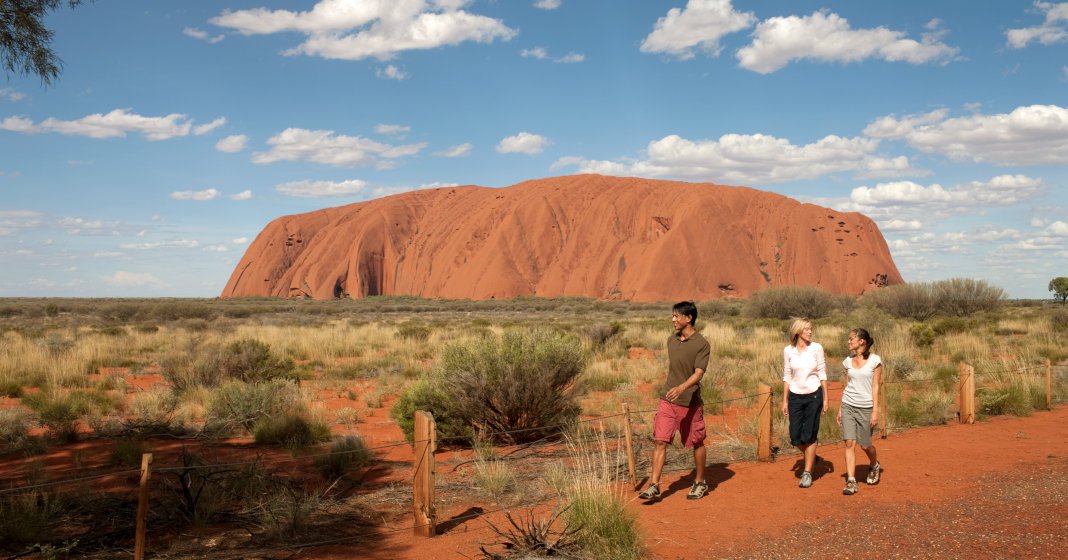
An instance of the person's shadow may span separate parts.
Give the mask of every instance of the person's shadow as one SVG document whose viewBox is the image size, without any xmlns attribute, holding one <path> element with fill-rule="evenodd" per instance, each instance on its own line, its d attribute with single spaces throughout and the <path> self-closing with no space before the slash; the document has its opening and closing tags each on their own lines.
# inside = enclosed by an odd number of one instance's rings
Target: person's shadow
<svg viewBox="0 0 1068 560">
<path fill-rule="evenodd" d="M 818 455 L 817 455 L 814 462 L 812 474 L 813 480 L 817 480 L 826 475 L 834 472 L 834 464 Z M 802 455 L 795 463 L 792 467 L 795 477 L 800 479 L 804 469 L 804 459 Z"/>
<path fill-rule="evenodd" d="M 729 463 L 712 463 L 705 466 L 705 479 L 709 486 L 709 493 L 711 493 L 722 483 L 728 480 L 734 476 L 735 472 L 729 468 Z M 695 481 L 696 471 L 694 470 L 689 475 L 679 479 L 662 489 L 660 500 L 664 500 L 673 494 L 679 492 L 688 492 L 690 488 Z M 646 505 L 653 505 L 655 501 L 642 502 Z M 642 485 L 648 480 L 646 478 Z"/>
</svg>

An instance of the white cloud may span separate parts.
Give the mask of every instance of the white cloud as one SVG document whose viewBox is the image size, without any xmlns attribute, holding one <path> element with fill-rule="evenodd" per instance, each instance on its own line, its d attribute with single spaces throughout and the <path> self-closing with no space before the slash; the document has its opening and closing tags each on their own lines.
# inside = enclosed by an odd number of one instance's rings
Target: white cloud
<svg viewBox="0 0 1068 560">
<path fill-rule="evenodd" d="M 212 131 L 226 123 L 225 117 L 219 117 L 209 123 L 193 127 L 193 134 L 198 136 L 206 134 Z"/>
<path fill-rule="evenodd" d="M 880 229 L 884 231 L 914 231 L 922 229 L 923 225 L 919 220 L 908 220 L 892 219 L 884 222 L 879 222 Z"/>
<path fill-rule="evenodd" d="M 905 33 L 880 27 L 871 29 L 852 29 L 848 21 L 835 13 L 820 11 L 807 16 L 772 17 L 758 24 L 751 44 L 738 50 L 737 57 L 741 67 L 763 74 L 775 72 L 791 62 L 803 59 L 816 61 L 848 63 L 873 58 L 894 62 L 917 64 L 932 62 L 948 63 L 960 50 L 940 42 L 938 33 L 927 33 L 918 41 L 905 37 Z"/>
<path fill-rule="evenodd" d="M 517 134 L 503 139 L 499 143 L 496 149 L 499 153 L 520 153 L 530 155 L 540 154 L 550 142 L 546 137 L 540 135 L 527 132 L 521 132 Z"/>
<path fill-rule="evenodd" d="M 147 117 L 128 112 L 126 109 L 117 109 L 105 114 L 96 113 L 76 120 L 66 121 L 50 118 L 35 124 L 25 117 L 9 117 L 0 121 L 0 129 L 24 133 L 58 133 L 66 135 L 77 135 L 100 139 L 118 137 L 125 137 L 128 132 L 139 133 L 149 140 L 165 140 L 190 135 L 193 121 L 188 119 L 186 115 L 175 113 L 162 117 Z M 212 126 L 218 119 L 204 126 Z"/>
<path fill-rule="evenodd" d="M 579 63 L 585 61 L 585 55 L 573 52 L 553 61 L 556 63 L 562 63 L 566 64 L 575 63 Z"/>
<path fill-rule="evenodd" d="M 226 37 L 222 34 L 211 36 L 208 32 L 195 28 L 187 27 L 183 29 L 183 34 L 190 37 L 213 44 L 215 44 L 221 41 Z"/>
<path fill-rule="evenodd" d="M 1058 220 L 1049 225 L 1046 231 L 1049 235 L 1058 236 L 1068 236 L 1068 223 Z"/>
<path fill-rule="evenodd" d="M 239 237 L 241 238 L 236 238 L 231 240 L 231 244 L 239 245 L 248 243 L 248 238 L 246 237 Z"/>
<path fill-rule="evenodd" d="M 305 55 L 333 59 L 358 60 L 371 57 L 387 61 L 403 51 L 433 49 L 471 41 L 483 43 L 510 39 L 517 33 L 499 20 L 460 10 L 468 2 L 464 0 L 439 0 L 432 2 L 425 0 L 321 0 L 308 11 L 270 10 L 263 8 L 224 12 L 209 21 L 215 25 L 233 29 L 244 35 L 301 32 L 308 38 L 297 46 L 283 51 L 284 55 Z"/>
<path fill-rule="evenodd" d="M 380 78 L 396 80 L 401 81 L 407 78 L 408 74 L 394 65 L 388 65 L 384 68 L 380 68 L 376 70 L 376 76 Z"/>
<path fill-rule="evenodd" d="M 946 119 L 944 110 L 917 116 L 908 116 L 900 120 L 893 116 L 879 118 L 865 129 L 865 133 L 871 136 L 885 138 L 902 138 L 916 148 L 929 153 L 940 153 L 958 160 L 970 160 L 1008 165 L 1043 164 L 1068 164 L 1068 109 L 1054 105 L 1032 105 L 1018 107 L 1008 114 L 983 115 Z"/>
<path fill-rule="evenodd" d="M 123 271 L 116 271 L 111 277 L 105 278 L 106 283 L 116 286 L 161 286 L 165 285 L 163 281 L 150 273 L 142 273 Z"/>
<path fill-rule="evenodd" d="M 1053 3 L 1036 1 L 1033 7 L 1046 15 L 1041 25 L 1032 27 L 1009 29 L 1006 33 L 1007 45 L 1011 48 L 1018 49 L 1026 47 L 1031 41 L 1036 41 L 1044 45 L 1049 45 L 1068 40 L 1068 30 L 1063 22 L 1068 22 L 1068 3 Z"/>
<path fill-rule="evenodd" d="M 375 126 L 375 131 L 380 134 L 403 138 L 412 130 L 410 126 L 391 124 L 379 124 Z"/>
<path fill-rule="evenodd" d="M 120 252 L 116 251 L 97 251 L 92 255 L 96 258 L 116 258 L 120 257 L 125 256 L 125 253 Z"/>
<path fill-rule="evenodd" d="M 110 235 L 116 233 L 119 226 L 119 222 L 106 222 L 102 220 L 92 220 L 79 217 L 67 217 L 59 220 L 56 224 L 61 229 L 72 235 Z"/>
<path fill-rule="evenodd" d="M 984 214 L 989 208 L 1013 206 L 1032 200 L 1046 188 L 1042 180 L 1022 175 L 1001 175 L 984 182 L 974 181 L 947 188 L 936 183 L 926 186 L 909 181 L 881 183 L 873 187 L 863 186 L 853 189 L 848 200 L 838 199 L 824 199 L 817 202 L 840 210 L 862 212 L 880 221 L 897 221 L 901 223 L 966 214 Z M 894 228 L 900 231 L 906 228 Z"/>
<path fill-rule="evenodd" d="M 289 196 L 314 198 L 331 197 L 345 197 L 357 194 L 366 189 L 367 183 L 361 180 L 350 180 L 338 182 L 306 180 L 281 184 L 275 187 L 276 191 Z"/>
<path fill-rule="evenodd" d="M 554 10 L 560 7 L 561 3 L 561 0 L 536 0 L 534 3 L 534 7 L 545 10 Z"/>
<path fill-rule="evenodd" d="M 45 218 L 45 214 L 31 210 L 6 210 L 0 209 L 0 237 L 14 235 L 24 230 L 34 228 L 40 226 Z"/>
<path fill-rule="evenodd" d="M 245 190 L 238 193 L 229 196 L 230 199 L 237 201 L 243 201 L 248 200 L 252 198 L 252 190 Z"/>
<path fill-rule="evenodd" d="M 674 134 L 649 143 L 645 151 L 645 159 L 634 161 L 597 161 L 571 156 L 557 160 L 552 166 L 553 170 L 576 165 L 580 173 L 651 177 L 683 177 L 738 184 L 762 184 L 812 178 L 832 173 L 848 171 L 867 172 L 882 176 L 889 174 L 895 169 L 910 170 L 907 160 L 882 158 L 874 155 L 880 141 L 866 138 L 846 138 L 830 135 L 810 144 L 798 146 L 785 139 L 763 134 L 748 135 L 726 134 L 715 140 L 690 140 Z"/>
<path fill-rule="evenodd" d="M 205 201 L 212 200 L 217 198 L 222 194 L 216 189 L 210 188 L 202 191 L 177 191 L 170 193 L 170 198 L 177 200 L 182 200 Z"/>
<path fill-rule="evenodd" d="M 546 49 L 542 47 L 534 47 L 532 48 L 524 49 L 520 51 L 521 57 L 527 57 L 539 59 L 543 59 L 547 58 L 548 54 Z"/>
<path fill-rule="evenodd" d="M 268 152 L 258 152 L 253 154 L 252 162 L 260 164 L 272 163 L 279 161 L 309 161 L 339 167 L 344 167 L 388 164 L 385 160 L 393 159 L 416 154 L 427 146 L 423 143 L 396 146 L 380 143 L 363 137 L 339 135 L 330 130 L 311 130 L 296 128 L 289 128 L 266 141 L 273 148 Z"/>
<path fill-rule="evenodd" d="M 694 58 L 694 50 L 700 50 L 711 56 L 718 56 L 721 49 L 719 41 L 723 36 L 749 27 L 757 20 L 752 12 L 736 12 L 730 0 L 688 0 L 685 8 L 671 8 L 665 16 L 658 19 L 653 30 L 643 41 L 640 47 L 641 52 L 669 54 L 683 60 Z"/>
<path fill-rule="evenodd" d="M 16 102 L 20 101 L 25 98 L 25 94 L 22 93 L 12 88 L 6 87 L 4 88 L 0 88 L 0 98 L 5 98 L 12 102 Z"/>
<path fill-rule="evenodd" d="M 202 250 L 208 252 L 225 252 L 229 251 L 229 247 L 223 244 L 215 244 L 211 245 L 204 246 Z"/>
<path fill-rule="evenodd" d="M 458 157 L 464 157 L 470 154 L 473 146 L 470 142 L 449 147 L 444 150 L 433 153 L 437 156 L 451 158 Z"/>
<path fill-rule="evenodd" d="M 127 250 L 153 250 L 163 248 L 195 248 L 200 246 L 199 242 L 195 240 L 181 239 L 173 240 L 157 242 L 137 243 L 124 243 L 119 245 L 120 249 Z"/>
<path fill-rule="evenodd" d="M 215 148 L 219 151 L 229 153 L 235 153 L 243 151 L 246 148 L 249 137 L 243 134 L 241 135 L 233 135 L 225 137 L 220 140 L 215 144 Z"/>
</svg>

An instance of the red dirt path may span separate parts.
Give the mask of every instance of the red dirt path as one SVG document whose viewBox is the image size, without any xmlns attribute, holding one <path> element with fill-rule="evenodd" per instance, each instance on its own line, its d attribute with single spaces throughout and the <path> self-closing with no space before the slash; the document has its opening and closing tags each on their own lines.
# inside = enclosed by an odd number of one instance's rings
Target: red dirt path
<svg viewBox="0 0 1068 560">
<path fill-rule="evenodd" d="M 816 483 L 810 490 L 798 489 L 794 471 L 797 455 L 786 456 L 771 464 L 747 463 L 710 467 L 709 480 L 715 485 L 710 495 L 699 501 L 686 501 L 691 472 L 665 474 L 666 495 L 662 503 L 645 505 L 633 498 L 635 493 L 626 490 L 646 536 L 649 558 L 668 559 L 743 557 L 791 556 L 798 548 L 812 550 L 850 551 L 864 556 L 866 551 L 827 541 L 827 528 L 859 519 L 860 532 L 878 533 L 877 527 L 895 542 L 866 546 L 896 557 L 1013 557 L 1022 554 L 1031 557 L 1057 557 L 1068 542 L 1068 428 L 1068 405 L 1037 413 L 1027 418 L 997 417 L 972 425 L 951 425 L 914 430 L 875 442 L 885 469 L 882 483 L 873 487 L 864 484 L 867 460 L 858 452 L 859 495 L 842 496 L 844 460 L 841 444 L 821 447 Z M 306 549 L 296 557 L 321 559 L 374 558 L 446 559 L 478 557 L 478 542 L 491 540 L 485 520 L 474 518 L 432 539 L 416 538 L 406 530 L 385 534 L 369 556 L 359 546 Z M 995 526 L 984 539 L 971 540 L 944 528 L 936 529 L 938 523 L 956 528 L 970 527 L 974 530 Z M 461 512 L 438 510 L 442 521 Z M 1046 502 L 1028 505 L 1028 497 L 1044 497 Z M 1017 502 L 998 494 L 996 500 L 990 498 L 992 491 L 1007 493 Z M 501 522 L 499 513 L 490 518 Z"/>
</svg>

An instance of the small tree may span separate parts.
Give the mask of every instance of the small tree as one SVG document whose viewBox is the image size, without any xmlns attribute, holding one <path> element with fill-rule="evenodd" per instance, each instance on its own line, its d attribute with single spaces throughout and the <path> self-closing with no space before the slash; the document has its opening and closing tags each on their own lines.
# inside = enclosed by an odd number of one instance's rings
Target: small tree
<svg viewBox="0 0 1068 560">
<path fill-rule="evenodd" d="M 1062 302 L 1063 306 L 1068 298 L 1068 277 L 1058 277 L 1051 280 L 1047 289 L 1054 294 L 1054 299 Z"/>
</svg>

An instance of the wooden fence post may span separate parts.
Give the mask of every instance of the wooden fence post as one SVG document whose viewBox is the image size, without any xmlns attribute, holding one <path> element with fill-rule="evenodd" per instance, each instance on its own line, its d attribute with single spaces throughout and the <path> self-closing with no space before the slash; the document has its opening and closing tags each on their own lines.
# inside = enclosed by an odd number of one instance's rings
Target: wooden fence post
<svg viewBox="0 0 1068 560">
<path fill-rule="evenodd" d="M 758 385 L 758 429 L 757 452 L 759 461 L 770 461 L 772 458 L 772 391 L 771 387 L 762 383 Z"/>
<path fill-rule="evenodd" d="M 1046 359 L 1045 363 L 1046 369 L 1046 406 L 1047 410 L 1052 410 L 1052 393 L 1051 370 L 1051 359 Z"/>
<path fill-rule="evenodd" d="M 414 433 L 414 470 L 413 493 L 414 525 L 414 534 L 418 536 L 431 537 L 436 534 L 436 514 L 434 506 L 435 492 L 434 467 L 436 444 L 436 424 L 431 413 L 416 410 L 414 417 L 415 424 Z"/>
<path fill-rule="evenodd" d="M 974 424 L 975 420 L 975 377 L 974 368 L 969 364 L 962 362 L 959 367 L 960 375 L 960 422 L 967 424 Z"/>
<path fill-rule="evenodd" d="M 148 506 L 149 492 L 149 481 L 151 470 L 151 465 L 153 457 L 153 453 L 144 453 L 142 456 L 138 507 L 136 515 L 135 549 L 134 554 L 135 560 L 143 560 L 144 557 L 145 545 L 146 519 Z"/>
<path fill-rule="evenodd" d="M 880 408 L 879 419 L 881 435 L 881 439 L 885 439 L 888 437 L 887 418 L 887 400 L 885 382 L 885 367 L 883 373 L 884 374 L 880 375 L 879 386 L 880 403 L 877 404 Z"/>
<path fill-rule="evenodd" d="M 628 403 L 622 403 L 622 408 L 624 415 L 624 426 L 626 449 L 630 476 L 632 485 L 637 485 L 636 474 L 635 459 L 633 447 L 633 438 L 631 420 L 630 408 Z"/>
</svg>

